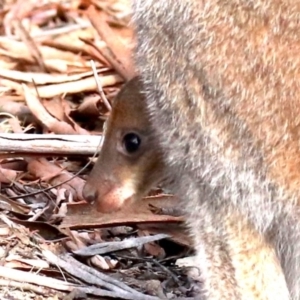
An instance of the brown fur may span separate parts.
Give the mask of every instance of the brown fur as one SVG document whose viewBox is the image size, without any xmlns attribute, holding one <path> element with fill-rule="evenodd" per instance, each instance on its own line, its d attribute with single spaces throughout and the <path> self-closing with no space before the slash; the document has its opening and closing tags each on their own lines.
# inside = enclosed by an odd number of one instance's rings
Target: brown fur
<svg viewBox="0 0 300 300">
<path fill-rule="evenodd" d="M 163 151 L 165 163 L 169 174 L 177 174 L 177 180 L 172 190 L 184 200 L 190 226 L 198 249 L 199 267 L 207 274 L 205 299 L 226 299 L 225 290 L 216 296 L 215 289 L 220 279 L 211 265 L 219 255 L 210 242 L 205 240 L 208 231 L 217 231 L 225 246 L 231 241 L 220 229 L 226 221 L 222 215 L 225 209 L 228 215 L 237 212 L 245 217 L 258 234 L 274 248 L 283 270 L 290 294 L 291 299 L 300 299 L 300 144 L 300 88 L 299 84 L 300 64 L 300 2 L 292 0 L 230 0 L 226 1 L 214 0 L 207 1 L 135 0 L 134 5 L 134 21 L 136 25 L 137 40 L 136 61 L 142 77 L 147 96 L 148 111 L 156 138 Z M 206 228 L 207 220 L 217 217 L 215 228 Z M 244 294 L 234 295 L 233 299 L 244 299 Z M 224 283 L 227 274 L 223 271 Z"/>
<path fill-rule="evenodd" d="M 253 227 L 245 218 L 236 211 L 223 209 L 215 211 L 213 215 L 207 213 L 207 205 L 203 204 L 202 208 L 198 207 L 197 215 L 202 222 L 196 224 L 202 235 L 195 234 L 195 239 L 199 251 L 205 251 L 205 261 L 199 254 L 195 265 L 200 269 L 202 280 L 204 284 L 203 288 L 209 291 L 201 297 L 210 299 L 279 300 L 288 299 L 288 293 L 282 270 L 273 248 Z M 105 211 L 110 211 L 122 206 L 127 200 L 127 186 L 133 186 L 137 189 L 131 198 L 137 199 L 146 193 L 155 183 L 164 178 L 164 172 L 165 168 L 160 151 L 159 145 L 150 138 L 151 130 L 145 99 L 140 92 L 141 84 L 135 79 L 126 84 L 115 100 L 112 113 L 107 127 L 103 149 L 85 187 L 85 196 L 93 201 L 98 193 L 97 203 L 100 210 Z M 124 135 L 130 132 L 135 132 L 141 136 L 141 146 L 137 153 L 132 154 L 126 153 L 125 149 L 121 147 Z M 211 247 L 209 251 L 205 250 L 206 246 Z"/>
</svg>

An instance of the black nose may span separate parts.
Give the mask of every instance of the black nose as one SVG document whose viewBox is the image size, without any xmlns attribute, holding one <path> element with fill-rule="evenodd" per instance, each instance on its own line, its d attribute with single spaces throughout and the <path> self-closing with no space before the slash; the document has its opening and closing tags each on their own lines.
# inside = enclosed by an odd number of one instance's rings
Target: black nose
<svg viewBox="0 0 300 300">
<path fill-rule="evenodd" d="M 83 191 L 83 196 L 86 201 L 92 204 L 97 198 L 98 197 L 98 193 L 97 190 L 93 189 L 87 182 L 84 186 Z"/>
</svg>

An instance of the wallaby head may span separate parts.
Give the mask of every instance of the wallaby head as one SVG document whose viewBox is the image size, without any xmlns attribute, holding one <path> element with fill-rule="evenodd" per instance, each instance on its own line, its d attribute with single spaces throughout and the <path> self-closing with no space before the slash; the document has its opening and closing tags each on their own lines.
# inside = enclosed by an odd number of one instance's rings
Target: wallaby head
<svg viewBox="0 0 300 300">
<path fill-rule="evenodd" d="M 114 101 L 111 114 L 108 121 L 104 136 L 104 142 L 97 161 L 84 187 L 83 194 L 86 200 L 90 202 L 96 201 L 98 210 L 102 212 L 111 212 L 119 209 L 130 202 L 140 198 L 146 194 L 153 185 L 161 179 L 163 166 L 160 157 L 160 153 L 155 144 L 151 134 L 151 127 L 147 115 L 145 101 L 139 79 L 136 77 L 128 82 L 121 90 Z"/>
</svg>

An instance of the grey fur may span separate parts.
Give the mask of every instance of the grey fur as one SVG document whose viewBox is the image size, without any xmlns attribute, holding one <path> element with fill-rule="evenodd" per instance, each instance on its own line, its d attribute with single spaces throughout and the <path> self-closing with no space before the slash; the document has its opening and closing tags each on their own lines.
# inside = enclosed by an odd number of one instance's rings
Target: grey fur
<svg viewBox="0 0 300 300">
<path fill-rule="evenodd" d="M 168 172 L 171 176 L 177 174 L 173 190 L 184 202 L 192 234 L 195 238 L 195 246 L 203 259 L 200 266 L 204 282 L 204 299 L 245 299 L 236 286 L 238 279 L 231 275 L 233 270 L 220 269 L 221 274 L 209 274 L 205 265 L 210 260 L 206 257 L 219 255 L 215 242 L 205 240 L 211 230 L 225 246 L 229 242 L 222 230 L 222 221 L 226 219 L 226 215 L 237 212 L 246 218 L 263 238 L 274 247 L 284 273 L 291 299 L 300 299 L 300 236 L 299 189 L 295 188 L 300 178 L 293 178 L 280 182 L 282 175 L 272 169 L 278 157 L 265 154 L 285 139 L 300 140 L 298 115 L 299 109 L 295 106 L 295 115 L 289 115 L 289 119 L 283 119 L 279 110 L 294 104 L 300 97 L 298 82 L 300 66 L 300 59 L 293 54 L 289 57 L 285 52 L 290 48 L 284 43 L 300 42 L 300 1 L 260 0 L 256 1 L 236 0 L 221 1 L 215 0 L 208 1 L 136 0 L 133 5 L 137 39 L 136 62 L 143 80 L 149 114 L 156 138 L 163 150 Z M 228 275 L 231 279 L 224 283 L 224 289 L 228 289 L 228 295 L 221 295 L 222 291 L 212 290 Z M 280 45 L 275 41 L 279 36 L 282 40 Z M 230 255 L 229 261 L 223 265 L 230 266 Z M 269 50 L 269 43 L 275 47 Z M 295 151 L 300 150 L 296 143 Z M 255 128 L 261 127 L 262 133 Z M 257 139 L 256 132 L 261 135 Z"/>
</svg>

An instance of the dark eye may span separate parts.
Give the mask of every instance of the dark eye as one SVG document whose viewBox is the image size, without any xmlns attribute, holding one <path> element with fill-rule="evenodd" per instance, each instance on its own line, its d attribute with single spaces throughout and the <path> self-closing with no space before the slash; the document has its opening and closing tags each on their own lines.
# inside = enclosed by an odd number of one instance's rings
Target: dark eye
<svg viewBox="0 0 300 300">
<path fill-rule="evenodd" d="M 137 134 L 133 133 L 129 133 L 125 135 L 124 134 L 123 141 L 123 145 L 126 151 L 131 154 L 132 153 L 136 152 L 139 148 L 141 143 L 141 139 Z"/>
</svg>

